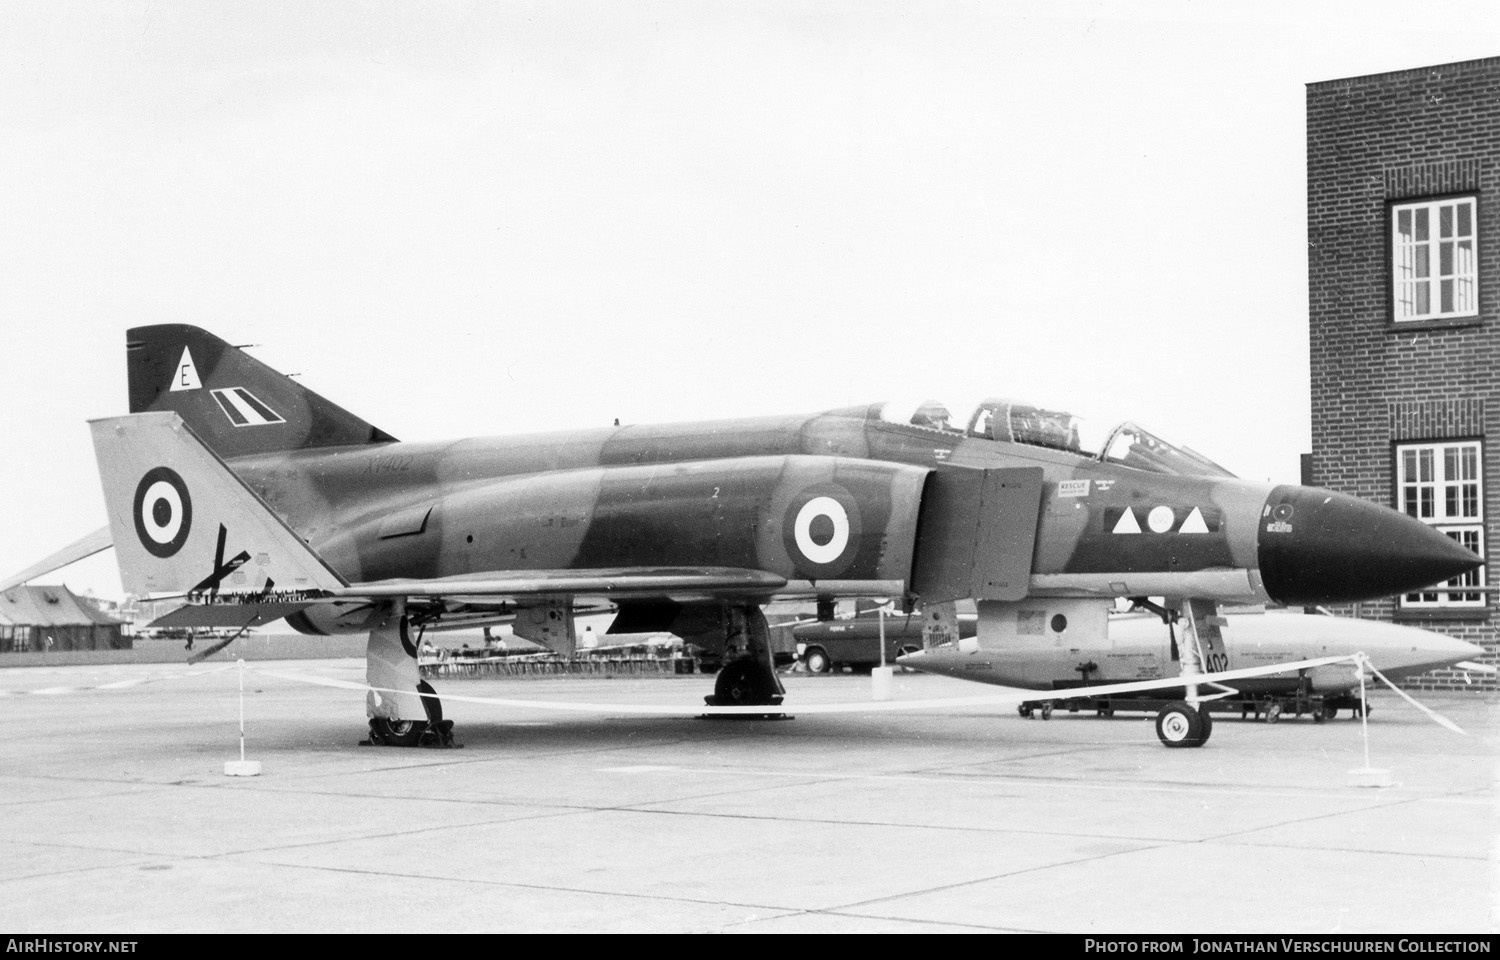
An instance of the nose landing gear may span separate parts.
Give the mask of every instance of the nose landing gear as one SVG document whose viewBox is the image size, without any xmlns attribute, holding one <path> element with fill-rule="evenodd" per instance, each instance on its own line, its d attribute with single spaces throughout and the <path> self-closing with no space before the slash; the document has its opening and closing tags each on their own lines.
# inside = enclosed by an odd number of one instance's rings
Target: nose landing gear
<svg viewBox="0 0 1500 960">
<path fill-rule="evenodd" d="M 1184 702 L 1171 703 L 1159 712 L 1156 721 L 1156 731 L 1160 740 L 1165 746 L 1173 748 L 1201 747 L 1210 736 L 1212 729 L 1212 719 L 1209 711 Z"/>
</svg>

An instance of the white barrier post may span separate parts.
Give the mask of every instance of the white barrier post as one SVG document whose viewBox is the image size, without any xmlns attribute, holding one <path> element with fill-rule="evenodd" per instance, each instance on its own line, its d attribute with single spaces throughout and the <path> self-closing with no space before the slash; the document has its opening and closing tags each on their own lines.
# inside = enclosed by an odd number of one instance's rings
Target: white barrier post
<svg viewBox="0 0 1500 960">
<path fill-rule="evenodd" d="M 887 701 L 893 698 L 893 677 L 894 669 L 886 664 L 886 644 L 885 619 L 886 609 L 883 605 L 878 611 L 879 625 L 880 665 L 872 669 L 872 700 L 879 701 Z"/>
<path fill-rule="evenodd" d="M 239 675 L 239 721 L 240 759 L 236 761 L 225 761 L 225 776 L 255 776 L 261 774 L 261 761 L 246 761 L 245 756 L 244 708 L 244 661 L 242 657 L 238 661 Z"/>
</svg>

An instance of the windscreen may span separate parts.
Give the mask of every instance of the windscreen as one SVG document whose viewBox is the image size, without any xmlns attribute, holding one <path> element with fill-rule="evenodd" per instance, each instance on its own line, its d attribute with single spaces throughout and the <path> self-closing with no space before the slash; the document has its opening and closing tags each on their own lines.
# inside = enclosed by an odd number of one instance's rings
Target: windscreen
<svg viewBox="0 0 1500 960">
<path fill-rule="evenodd" d="M 1231 472 L 1191 449 L 1174 445 L 1130 422 L 1125 422 L 1113 431 L 1106 445 L 1102 460 L 1153 472 L 1187 476 L 1234 476 Z"/>
<path fill-rule="evenodd" d="M 1189 448 L 1175 445 L 1127 420 L 1111 430 L 1100 430 L 1094 422 L 1062 410 L 1016 400 L 992 398 L 977 404 L 965 420 L 955 420 L 948 405 L 936 400 L 885 403 L 880 408 L 880 419 L 890 423 L 953 434 L 1062 451 L 1101 462 L 1118 464 L 1150 472 L 1186 476 L 1234 476 L 1229 471 Z"/>
</svg>

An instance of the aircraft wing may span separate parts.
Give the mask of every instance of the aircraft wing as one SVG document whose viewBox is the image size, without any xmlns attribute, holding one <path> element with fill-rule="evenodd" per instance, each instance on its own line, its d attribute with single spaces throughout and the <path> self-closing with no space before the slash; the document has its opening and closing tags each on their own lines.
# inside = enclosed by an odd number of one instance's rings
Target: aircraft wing
<svg viewBox="0 0 1500 960">
<path fill-rule="evenodd" d="M 89 556 L 109 548 L 114 544 L 110 527 L 106 526 L 89 534 L 42 560 L 0 582 L 0 591 L 6 590 L 35 578 L 70 565 Z"/>
<path fill-rule="evenodd" d="M 761 570 L 723 567 L 627 567 L 602 569 L 497 571 L 434 579 L 399 579 L 351 584 L 328 592 L 335 599 L 362 599 L 433 598 L 470 604 L 493 603 L 539 597 L 558 598 L 566 597 L 699 599 L 744 596 L 760 597 L 775 594 L 787 585 L 787 579 Z"/>
<path fill-rule="evenodd" d="M 501 622 L 528 600 L 579 600 L 668 599 L 681 602 L 740 597 L 763 598 L 777 593 L 788 583 L 784 577 L 758 570 L 721 567 L 626 567 L 574 570 L 539 570 L 482 572 L 455 577 L 428 579 L 398 579 L 350 584 L 318 591 L 315 596 L 284 598 L 256 596 L 190 602 L 152 622 L 151 627 L 241 627 L 261 625 L 314 606 L 330 604 L 356 609 L 371 602 L 402 600 L 435 603 L 460 618 L 465 627 Z M 575 604 L 587 611 L 593 603 Z"/>
</svg>

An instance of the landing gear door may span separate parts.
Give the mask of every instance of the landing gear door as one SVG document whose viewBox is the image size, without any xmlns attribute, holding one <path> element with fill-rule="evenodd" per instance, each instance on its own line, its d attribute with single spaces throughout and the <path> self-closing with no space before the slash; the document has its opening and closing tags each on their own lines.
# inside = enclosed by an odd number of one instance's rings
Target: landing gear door
<svg viewBox="0 0 1500 960">
<path fill-rule="evenodd" d="M 923 497 L 913 575 L 913 591 L 930 603 L 966 598 L 1015 602 L 1027 596 L 1040 509 L 1043 471 L 1040 467 L 985 469 L 943 465 L 929 478 Z"/>
<path fill-rule="evenodd" d="M 575 656 L 577 646 L 572 604 L 566 600 L 554 600 L 548 599 L 537 605 L 522 606 L 516 610 L 513 629 L 517 636 L 542 645 L 555 652 L 567 657 Z"/>
<path fill-rule="evenodd" d="M 960 639 L 960 631 L 955 603 L 951 601 L 940 603 L 928 603 L 923 605 L 922 614 L 923 625 L 922 632 L 924 650 L 929 651 L 940 646 L 951 645 L 956 648 Z"/>
<path fill-rule="evenodd" d="M 1219 672 L 1229 669 L 1229 661 L 1221 630 L 1227 623 L 1216 603 L 1210 600 L 1195 599 L 1187 602 L 1185 612 L 1190 615 L 1201 653 L 1201 668 L 1206 672 Z"/>
</svg>

